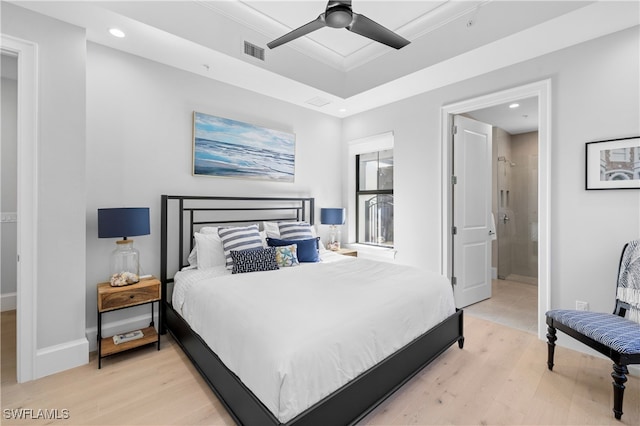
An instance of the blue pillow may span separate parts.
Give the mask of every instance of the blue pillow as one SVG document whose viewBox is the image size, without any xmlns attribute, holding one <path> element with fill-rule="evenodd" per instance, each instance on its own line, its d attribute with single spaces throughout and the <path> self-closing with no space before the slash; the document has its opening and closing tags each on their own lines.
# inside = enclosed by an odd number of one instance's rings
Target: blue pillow
<svg viewBox="0 0 640 426">
<path fill-rule="evenodd" d="M 267 238 L 267 244 L 274 247 L 287 246 L 294 244 L 297 244 L 297 257 L 299 262 L 319 262 L 320 258 L 319 257 L 318 245 L 319 237 L 314 238 L 299 240 L 284 240 L 271 238 Z"/>
<path fill-rule="evenodd" d="M 232 273 L 234 274 L 260 271 L 277 270 L 279 268 L 276 262 L 276 251 L 275 247 L 265 248 L 251 249 L 239 251 L 233 250 L 230 252 L 233 262 Z"/>
</svg>

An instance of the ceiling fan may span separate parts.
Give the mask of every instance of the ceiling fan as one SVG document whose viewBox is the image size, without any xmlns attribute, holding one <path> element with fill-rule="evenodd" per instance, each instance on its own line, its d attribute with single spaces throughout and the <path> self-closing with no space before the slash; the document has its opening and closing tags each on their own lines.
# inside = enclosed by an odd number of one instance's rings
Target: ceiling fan
<svg viewBox="0 0 640 426">
<path fill-rule="evenodd" d="M 286 43 L 324 27 L 343 28 L 391 47 L 400 49 L 411 42 L 363 15 L 353 12 L 351 5 L 352 1 L 329 1 L 325 12 L 321 14 L 314 20 L 268 43 L 267 46 L 272 49 Z"/>
</svg>

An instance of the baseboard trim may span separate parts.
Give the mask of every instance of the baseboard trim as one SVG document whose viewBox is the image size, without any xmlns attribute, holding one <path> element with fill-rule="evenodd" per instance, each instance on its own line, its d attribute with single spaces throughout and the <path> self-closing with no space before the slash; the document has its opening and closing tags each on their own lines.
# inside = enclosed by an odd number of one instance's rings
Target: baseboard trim
<svg viewBox="0 0 640 426">
<path fill-rule="evenodd" d="M 17 306 L 17 292 L 7 293 L 0 295 L 0 312 L 10 311 L 11 310 L 16 310 Z"/>
<path fill-rule="evenodd" d="M 35 375 L 34 379 L 40 378 L 66 370 L 87 364 L 89 361 L 89 343 L 86 338 L 82 338 L 76 340 L 36 350 Z"/>
</svg>

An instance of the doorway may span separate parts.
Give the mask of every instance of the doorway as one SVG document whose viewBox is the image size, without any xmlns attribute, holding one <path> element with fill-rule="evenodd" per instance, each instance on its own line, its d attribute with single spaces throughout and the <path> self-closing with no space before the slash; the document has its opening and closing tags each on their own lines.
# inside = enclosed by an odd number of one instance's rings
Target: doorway
<svg viewBox="0 0 640 426">
<path fill-rule="evenodd" d="M 492 242 L 492 298 L 465 308 L 469 314 L 531 333 L 537 333 L 538 235 L 538 101 L 536 96 L 470 112 L 464 114 L 492 125 L 493 136 L 491 209 L 496 233 Z"/>
<path fill-rule="evenodd" d="M 442 107 L 442 128 L 447 130 L 442 133 L 443 204 L 442 223 L 442 241 L 443 249 L 442 270 L 448 277 L 452 276 L 453 264 L 460 260 L 454 258 L 453 249 L 453 238 L 451 234 L 453 213 L 452 192 L 449 183 L 451 178 L 452 150 L 452 124 L 454 115 L 466 115 L 487 108 L 515 102 L 534 97 L 537 101 L 538 121 L 537 172 L 536 184 L 538 189 L 537 200 L 537 223 L 536 227 L 537 267 L 537 277 L 538 283 L 537 292 L 537 335 L 543 340 L 545 333 L 544 313 L 550 308 L 549 257 L 550 250 L 549 215 L 550 147 L 550 79 L 539 82 L 507 90 Z M 494 155 L 496 163 L 498 157 Z"/>
<path fill-rule="evenodd" d="M 0 203 L 1 216 L 0 239 L 1 243 L 0 256 L 0 310 L 2 317 L 1 374 L 2 384 L 16 382 L 16 317 L 17 295 L 17 121 L 17 56 L 2 52 L 0 57 L 1 79 L 0 85 L 1 103 L 1 121 L 0 172 L 1 176 Z"/>
<path fill-rule="evenodd" d="M 1 226 L 0 231 L 1 247 L 0 310 L 5 311 L 15 310 L 16 304 L 17 264 L 16 260 L 17 254 L 17 57 L 3 52 L 1 56 L 1 87 L 2 117 L 0 157 L 1 164 L 0 169 L 2 186 L 0 192 Z"/>
<path fill-rule="evenodd" d="M 37 105 L 37 88 L 38 74 L 37 57 L 38 45 L 32 42 L 2 34 L 2 54 L 17 57 L 17 201 L 16 205 L 17 221 L 17 247 L 16 320 L 16 367 L 17 381 L 20 383 L 36 379 L 36 322 L 37 252 L 37 136 L 38 132 Z"/>
<path fill-rule="evenodd" d="M 515 281 L 537 285 L 538 266 L 538 97 L 531 97 L 516 100 L 490 107 L 468 112 L 465 115 L 493 126 L 492 179 L 492 211 L 496 232 L 492 250 L 492 278 Z"/>
</svg>

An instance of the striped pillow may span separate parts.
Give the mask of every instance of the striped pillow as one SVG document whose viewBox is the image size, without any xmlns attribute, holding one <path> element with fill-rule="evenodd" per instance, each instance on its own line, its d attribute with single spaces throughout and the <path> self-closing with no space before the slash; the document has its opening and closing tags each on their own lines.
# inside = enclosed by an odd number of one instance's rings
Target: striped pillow
<svg viewBox="0 0 640 426">
<path fill-rule="evenodd" d="M 309 239 L 314 237 L 311 226 L 305 222 L 279 222 L 278 224 L 280 236 L 280 239 L 287 240 L 296 240 Z"/>
<path fill-rule="evenodd" d="M 226 262 L 226 269 L 232 269 L 233 265 L 233 259 L 231 255 L 231 250 L 239 251 L 259 248 L 263 248 L 262 242 L 257 225 L 253 225 L 245 227 L 239 227 L 219 228 L 218 233 L 222 241 Z"/>
</svg>

